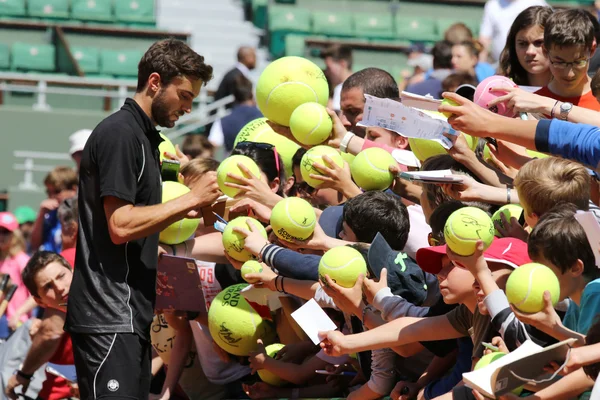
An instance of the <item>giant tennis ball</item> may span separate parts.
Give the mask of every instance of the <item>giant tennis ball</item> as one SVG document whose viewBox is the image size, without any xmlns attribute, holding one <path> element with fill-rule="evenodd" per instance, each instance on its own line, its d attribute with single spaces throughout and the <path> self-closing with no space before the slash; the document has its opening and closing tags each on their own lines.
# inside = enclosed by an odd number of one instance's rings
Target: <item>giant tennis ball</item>
<svg viewBox="0 0 600 400">
<path fill-rule="evenodd" d="M 267 123 L 267 118 L 258 118 L 246 124 L 239 132 L 234 143 L 234 147 L 240 142 L 249 141 L 259 143 L 267 143 L 272 144 L 283 161 L 286 173 L 288 177 L 293 175 L 292 170 L 292 159 L 295 153 L 300 147 L 295 143 L 289 139 L 275 132 Z"/>
<path fill-rule="evenodd" d="M 505 356 L 506 354 L 502 352 L 493 352 L 482 356 L 475 366 L 473 370 L 477 370 L 485 367 L 497 360 Z M 512 390 L 511 393 L 515 394 L 515 395 L 519 396 L 523 390 L 522 386 Z"/>
<path fill-rule="evenodd" d="M 295 239 L 300 240 L 305 240 L 313 233 L 317 219 L 314 209 L 306 200 L 295 197 L 290 197 L 278 202 L 272 210 L 270 221 L 271 226 L 275 235 L 279 238 L 286 241 L 291 242 Z"/>
<path fill-rule="evenodd" d="M 265 117 L 281 125 L 289 126 L 291 114 L 299 105 L 309 102 L 317 102 L 326 107 L 329 96 L 329 89 L 326 78 L 322 70 L 314 63 L 304 58 L 288 56 L 278 59 L 265 68 L 259 78 L 256 88 L 256 95 L 258 107 Z"/>
<path fill-rule="evenodd" d="M 163 140 L 158 146 L 159 152 L 160 161 L 162 162 L 165 158 L 164 153 L 168 152 L 172 154 L 176 154 L 176 152 L 175 148 L 173 144 L 164 134 L 161 133 L 159 134 Z"/>
<path fill-rule="evenodd" d="M 236 284 L 228 287 L 219 293 L 212 302 L 208 314 L 208 323 L 211 336 L 217 345 L 227 352 L 237 356 L 246 356 L 257 348 L 257 340 L 262 339 L 263 343 L 270 344 L 276 336 L 276 332 L 271 322 L 262 318 L 250 305 L 240 292 L 248 284 Z"/>
<path fill-rule="evenodd" d="M 342 159 L 350 165 L 351 165 L 354 160 L 356 157 L 356 156 L 349 153 L 344 152 L 340 152 Z"/>
<path fill-rule="evenodd" d="M 238 184 L 242 184 L 239 180 L 231 178 L 226 174 L 230 173 L 245 177 L 245 175 L 237 164 L 241 163 L 249 169 L 253 175 L 260 177 L 261 175 L 261 171 L 257 164 L 249 157 L 241 155 L 234 155 L 225 159 L 219 166 L 217 170 L 217 182 L 220 190 L 226 195 L 233 198 L 240 193 L 240 189 L 230 187 L 225 185 L 226 182 Z"/>
<path fill-rule="evenodd" d="M 198 227 L 200 219 L 192 219 L 184 218 L 171 224 L 160 233 L 159 238 L 160 242 L 168 244 L 176 244 L 181 243 L 190 238 L 195 232 Z M 164 181 L 162 187 L 162 202 L 164 203 L 190 192 L 190 189 L 184 185 L 177 182 L 169 181 Z"/>
<path fill-rule="evenodd" d="M 513 88 L 518 86 L 508 78 L 503 76 L 492 76 L 485 79 L 478 84 L 473 99 L 474 103 L 497 114 L 511 118 L 515 116 L 515 114 L 512 110 L 508 109 L 505 103 L 500 103 L 494 106 L 489 106 L 490 102 L 498 97 L 504 96 L 507 93 L 501 90 L 497 91 L 491 91 L 490 88 Z"/>
<path fill-rule="evenodd" d="M 484 249 L 488 248 L 492 242 L 494 237 L 494 226 L 490 217 L 481 209 L 474 207 L 464 207 L 452 213 L 446 222 L 444 229 L 444 234 L 446 243 L 453 252 L 459 255 L 466 256 L 473 254 L 476 248 L 476 242 L 481 239 L 484 244 Z"/>
<path fill-rule="evenodd" d="M 251 284 L 255 283 L 259 281 L 259 279 L 246 278 L 246 274 L 255 273 L 259 273 L 263 271 L 262 264 L 255 260 L 247 260 L 242 266 L 240 271 L 243 279 L 247 282 Z"/>
<path fill-rule="evenodd" d="M 342 287 L 349 288 L 354 286 L 360 274 L 367 275 L 367 268 L 365 260 L 361 253 L 355 249 L 347 246 L 339 246 L 331 249 L 326 252 L 321 259 L 319 264 L 318 271 L 320 279 L 325 282 L 324 274 L 327 274 L 335 282 Z"/>
<path fill-rule="evenodd" d="M 230 221 L 229 221 L 224 230 L 222 236 L 222 242 L 226 253 L 235 260 L 243 262 L 247 261 L 253 258 L 252 254 L 244 248 L 245 244 L 245 238 L 242 234 L 238 233 L 233 230 L 234 227 L 241 227 L 250 231 L 250 226 L 248 225 L 248 221 L 252 220 L 256 228 L 266 240 L 268 237 L 266 231 L 262 225 L 256 220 L 250 217 L 238 217 Z"/>
<path fill-rule="evenodd" d="M 515 217 L 518 221 L 523 212 L 523 208 L 521 206 L 514 204 L 509 204 L 499 208 L 492 216 L 492 220 L 494 223 L 498 223 L 502 228 L 503 226 L 501 215 L 504 214 L 509 223 L 512 217 Z M 495 235 L 498 237 L 503 237 L 496 228 L 495 231 Z"/>
<path fill-rule="evenodd" d="M 529 313 L 535 313 L 541 311 L 544 307 L 543 293 L 547 290 L 550 292 L 553 306 L 560 300 L 560 284 L 558 279 L 554 272 L 549 268 L 541 264 L 535 263 L 530 263 L 519 267 L 512 272 L 509 277 L 506 284 L 506 294 L 509 302 L 522 312 Z"/>
<path fill-rule="evenodd" d="M 365 190 L 383 190 L 388 188 L 392 183 L 394 179 L 394 175 L 389 171 L 389 167 L 396 164 L 395 160 L 389 152 L 377 147 L 373 147 L 361 151 L 355 158 L 351 165 L 351 171 L 352 177 L 358 186 Z"/>
<path fill-rule="evenodd" d="M 320 146 L 316 146 L 308 150 L 304 155 L 301 160 L 300 168 L 302 177 L 305 182 L 312 187 L 316 188 L 321 185 L 323 181 L 311 178 L 309 174 L 322 175 L 321 171 L 313 166 L 315 162 L 326 167 L 329 165 L 321 158 L 325 155 L 331 158 L 333 162 L 342 168 L 344 167 L 344 162 L 339 152 L 331 147 L 322 145 Z"/>
<path fill-rule="evenodd" d="M 421 162 L 422 162 L 431 157 L 442 154 L 446 154 L 447 150 L 439 142 L 434 140 L 414 138 L 408 138 L 410 149 Z M 461 133 L 465 138 L 470 149 L 474 151 L 478 144 L 478 138 L 462 133 Z"/>
<path fill-rule="evenodd" d="M 265 369 L 261 369 L 257 371 L 259 376 L 262 381 L 271 385 L 276 386 L 281 386 L 287 382 L 281 378 L 273 373 Z M 275 343 L 265 347 L 266 355 L 272 358 L 276 358 L 277 353 L 286 345 L 278 343 Z"/>
<path fill-rule="evenodd" d="M 315 102 L 308 102 L 300 105 L 294 110 L 290 118 L 290 129 L 296 140 L 305 145 L 316 145 L 324 142 L 331 134 L 333 126 L 331 118 L 327 112 L 326 108 L 320 104 Z"/>
</svg>

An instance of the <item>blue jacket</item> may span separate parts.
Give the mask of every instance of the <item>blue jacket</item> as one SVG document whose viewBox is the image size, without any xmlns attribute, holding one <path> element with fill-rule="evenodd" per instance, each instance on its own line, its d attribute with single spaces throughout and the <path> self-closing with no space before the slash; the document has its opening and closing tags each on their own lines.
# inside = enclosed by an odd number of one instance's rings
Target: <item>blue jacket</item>
<svg viewBox="0 0 600 400">
<path fill-rule="evenodd" d="M 578 124 L 552 119 L 554 120 L 540 120 L 537 125 L 535 137 L 535 144 L 537 150 L 580 162 L 600 172 L 600 128 L 592 125 Z"/>
</svg>

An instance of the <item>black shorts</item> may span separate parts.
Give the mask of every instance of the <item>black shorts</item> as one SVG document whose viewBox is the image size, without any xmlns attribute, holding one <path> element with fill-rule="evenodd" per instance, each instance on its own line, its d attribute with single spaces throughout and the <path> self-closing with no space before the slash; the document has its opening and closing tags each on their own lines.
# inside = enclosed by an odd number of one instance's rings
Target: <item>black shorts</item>
<svg viewBox="0 0 600 400">
<path fill-rule="evenodd" d="M 71 333 L 74 357 L 81 400 L 110 399 L 148 399 L 151 378 L 151 344 L 135 334 L 127 333 L 105 334 L 85 334 Z"/>
</svg>

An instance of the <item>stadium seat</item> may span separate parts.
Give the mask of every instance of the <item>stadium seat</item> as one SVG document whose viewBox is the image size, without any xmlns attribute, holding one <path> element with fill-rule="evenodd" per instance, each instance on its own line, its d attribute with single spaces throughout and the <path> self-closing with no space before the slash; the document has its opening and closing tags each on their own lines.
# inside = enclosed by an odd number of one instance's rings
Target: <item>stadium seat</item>
<svg viewBox="0 0 600 400">
<path fill-rule="evenodd" d="M 270 34 L 270 51 L 273 56 L 277 58 L 282 56 L 285 52 L 285 36 L 290 33 L 310 33 L 310 21 L 311 15 L 309 10 L 299 8 L 292 6 L 282 6 L 272 5 L 268 11 L 268 22 Z"/>
<path fill-rule="evenodd" d="M 100 60 L 100 53 L 97 48 L 89 47 L 85 47 L 75 46 L 70 49 L 74 58 L 85 75 L 92 74 L 98 74 L 100 71 L 99 58 Z"/>
<path fill-rule="evenodd" d="M 112 4 L 111 0 L 72 0 L 72 18 L 84 21 L 93 22 L 113 22 L 114 18 L 112 12 Z"/>
<path fill-rule="evenodd" d="M 136 77 L 138 72 L 138 64 L 143 54 L 144 53 L 136 50 L 125 50 L 121 51 L 107 50 L 103 50 L 101 53 L 100 73 L 106 75 L 112 75 L 116 77 Z"/>
<path fill-rule="evenodd" d="M 353 27 L 352 15 L 348 13 L 323 11 L 316 11 L 312 13 L 313 26 L 312 33 L 319 34 L 351 37 L 355 35 Z"/>
<path fill-rule="evenodd" d="M 399 39 L 414 41 L 433 41 L 437 40 L 438 36 L 436 33 L 436 25 L 433 19 L 421 17 L 401 16 L 400 15 L 396 17 L 396 34 Z"/>
<path fill-rule="evenodd" d="M 25 0 L 5 0 L 0 2 L 0 16 L 9 16 L 22 17 L 26 16 Z"/>
<path fill-rule="evenodd" d="M 138 24 L 155 25 L 155 17 L 154 0 L 120 0 L 115 2 L 115 15 L 118 22 L 134 23 Z"/>
<path fill-rule="evenodd" d="M 12 52 L 11 69 L 17 71 L 28 71 L 51 72 L 55 71 L 56 67 L 55 50 L 54 46 L 46 44 L 31 44 L 16 42 L 12 46 Z"/>
<path fill-rule="evenodd" d="M 28 15 L 34 17 L 47 19 L 65 19 L 69 18 L 69 0 L 28 0 Z"/>
<path fill-rule="evenodd" d="M 358 13 L 353 16 L 356 37 L 365 37 L 371 39 L 378 39 L 393 38 L 394 36 L 393 21 L 391 15 L 387 14 L 378 14 Z"/>
<path fill-rule="evenodd" d="M 10 49 L 8 45 L 0 43 L 0 70 L 9 70 L 10 68 Z"/>
<path fill-rule="evenodd" d="M 305 40 L 306 36 L 299 34 L 289 34 L 285 36 L 285 56 L 297 56 L 304 57 L 305 53 Z"/>
<path fill-rule="evenodd" d="M 261 29 L 265 29 L 267 20 L 267 8 L 268 0 L 251 0 L 252 16 L 252 21 L 255 26 Z"/>
</svg>

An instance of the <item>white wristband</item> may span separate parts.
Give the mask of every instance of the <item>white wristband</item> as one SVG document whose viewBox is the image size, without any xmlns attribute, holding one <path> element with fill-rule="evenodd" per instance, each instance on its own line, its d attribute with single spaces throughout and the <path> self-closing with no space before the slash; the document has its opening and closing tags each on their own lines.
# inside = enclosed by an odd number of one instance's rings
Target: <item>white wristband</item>
<svg viewBox="0 0 600 400">
<path fill-rule="evenodd" d="M 350 140 L 356 135 L 351 132 L 347 132 L 343 139 L 341 140 L 339 150 L 344 153 L 347 153 L 347 148 L 350 141 Z"/>
</svg>

